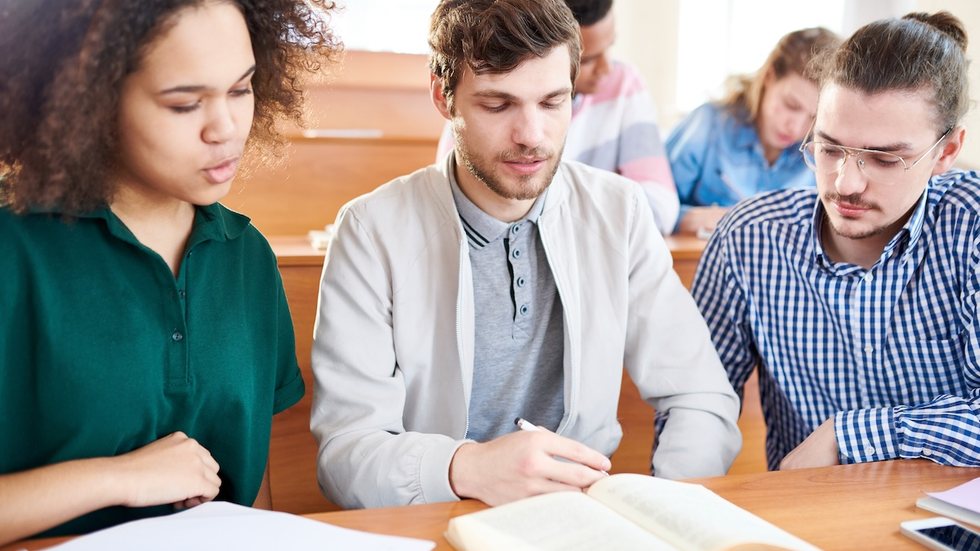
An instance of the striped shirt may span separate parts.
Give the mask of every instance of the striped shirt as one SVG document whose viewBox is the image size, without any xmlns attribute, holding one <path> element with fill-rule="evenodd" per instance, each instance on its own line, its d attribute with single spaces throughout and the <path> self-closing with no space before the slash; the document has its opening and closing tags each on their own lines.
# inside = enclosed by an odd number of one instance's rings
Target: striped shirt
<svg viewBox="0 0 980 551">
<path fill-rule="evenodd" d="M 566 160 L 575 160 L 593 167 L 616 173 L 639 183 L 649 201 L 658 228 L 665 234 L 671 233 L 677 221 L 680 205 L 660 131 L 656 122 L 657 114 L 650 93 L 636 69 L 626 63 L 615 61 L 594 92 L 589 94 L 575 94 L 572 115 L 562 156 Z M 438 146 L 437 161 L 441 160 L 454 146 L 452 127 L 446 123 Z"/>
<path fill-rule="evenodd" d="M 980 290 L 980 177 L 976 173 L 953 171 L 933 178 L 907 223 L 886 246 L 879 260 L 869 269 L 828 260 L 818 239 L 824 211 L 814 188 L 771 192 L 740 203 L 724 220 L 705 249 L 692 292 L 712 332 L 712 339 L 738 393 L 755 366 L 759 366 L 760 393 L 768 431 L 766 447 L 769 469 L 777 468 L 780 461 L 826 419 L 833 417 L 841 463 L 925 457 L 941 464 L 980 466 L 980 342 L 978 338 L 977 304 Z"/>
</svg>

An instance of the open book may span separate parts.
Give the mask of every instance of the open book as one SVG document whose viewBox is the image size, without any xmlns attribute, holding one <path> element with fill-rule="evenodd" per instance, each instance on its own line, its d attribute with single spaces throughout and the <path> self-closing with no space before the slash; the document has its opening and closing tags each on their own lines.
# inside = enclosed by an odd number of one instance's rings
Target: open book
<svg viewBox="0 0 980 551">
<path fill-rule="evenodd" d="M 602 549 L 631 550 L 677 549 L 682 550 L 765 549 L 816 550 L 813 546 L 727 501 L 700 485 L 672 481 L 636 474 L 617 474 L 599 481 L 585 493 L 563 492 L 540 495 L 482 511 L 452 518 L 445 536 L 455 548 L 462 551 L 476 551 L 496 549 L 523 550 L 559 550 L 568 551 Z"/>
</svg>

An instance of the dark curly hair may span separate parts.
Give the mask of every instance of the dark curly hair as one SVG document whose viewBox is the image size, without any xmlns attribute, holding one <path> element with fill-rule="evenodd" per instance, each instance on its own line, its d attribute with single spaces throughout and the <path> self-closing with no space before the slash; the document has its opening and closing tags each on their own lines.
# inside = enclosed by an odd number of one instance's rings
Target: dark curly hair
<svg viewBox="0 0 980 551">
<path fill-rule="evenodd" d="M 253 84 L 255 108 L 250 144 L 281 144 L 275 125 L 275 120 L 282 117 L 300 123 L 302 116 L 303 91 L 300 84 L 305 73 L 319 70 L 324 62 L 334 61 L 343 47 L 327 26 L 328 13 L 335 5 L 327 0 L 32 0 L 0 0 L 0 119 L 0 203 L 20 212 L 33 208 L 55 208 L 66 213 L 82 213 L 108 203 L 115 190 L 108 176 L 117 151 L 117 119 L 122 81 L 138 67 L 146 47 L 175 23 L 175 14 L 183 8 L 218 1 L 236 5 L 244 14 L 256 62 Z"/>
</svg>

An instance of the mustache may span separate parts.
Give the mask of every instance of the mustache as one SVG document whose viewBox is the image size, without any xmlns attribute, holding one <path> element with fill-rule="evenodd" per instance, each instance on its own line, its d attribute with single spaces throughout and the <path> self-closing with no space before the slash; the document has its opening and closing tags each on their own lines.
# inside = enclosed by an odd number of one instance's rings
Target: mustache
<svg viewBox="0 0 980 551">
<path fill-rule="evenodd" d="M 828 202 L 837 203 L 845 203 L 860 208 L 875 209 L 879 208 L 876 204 L 865 200 L 860 194 L 853 194 L 845 196 L 835 192 L 828 192 L 823 195 L 823 199 Z"/>
<path fill-rule="evenodd" d="M 497 160 L 503 162 L 525 160 L 529 159 L 542 160 L 549 160 L 554 156 L 554 152 L 543 147 L 524 147 L 522 146 L 518 148 L 501 152 L 497 156 Z"/>
</svg>

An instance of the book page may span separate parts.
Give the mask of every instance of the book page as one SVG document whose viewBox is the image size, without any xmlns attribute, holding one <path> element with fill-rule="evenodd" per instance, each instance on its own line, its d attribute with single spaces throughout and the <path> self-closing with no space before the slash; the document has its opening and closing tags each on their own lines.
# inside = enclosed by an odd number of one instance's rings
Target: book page
<svg viewBox="0 0 980 551">
<path fill-rule="evenodd" d="M 725 500 L 702 486 L 656 478 L 637 474 L 618 474 L 599 481 L 589 489 L 588 495 L 682 550 L 722 550 L 746 544 L 763 544 L 778 548 L 814 551 L 815 547 Z"/>
<path fill-rule="evenodd" d="M 595 500 L 577 492 L 559 492 L 534 497 L 451 519 L 446 537 L 455 548 L 462 551 L 501 550 L 588 551 L 607 549 L 670 550 L 674 548 L 620 516 Z"/>
</svg>

